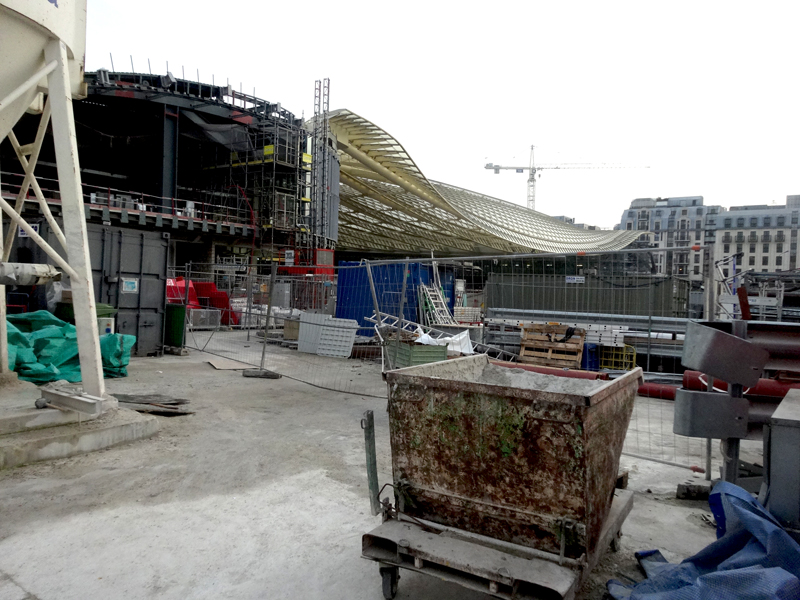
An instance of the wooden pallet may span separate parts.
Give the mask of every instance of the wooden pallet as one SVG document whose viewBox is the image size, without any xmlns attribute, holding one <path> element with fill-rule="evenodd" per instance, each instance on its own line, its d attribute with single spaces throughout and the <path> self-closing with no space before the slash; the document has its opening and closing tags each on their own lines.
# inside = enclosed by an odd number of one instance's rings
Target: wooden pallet
<svg viewBox="0 0 800 600">
<path fill-rule="evenodd" d="M 575 329 L 571 338 L 563 342 L 554 341 L 561 339 L 565 336 L 568 326 L 557 324 L 534 324 L 521 329 L 520 362 L 545 366 L 580 368 L 585 337 L 586 333 L 584 329 Z"/>
</svg>

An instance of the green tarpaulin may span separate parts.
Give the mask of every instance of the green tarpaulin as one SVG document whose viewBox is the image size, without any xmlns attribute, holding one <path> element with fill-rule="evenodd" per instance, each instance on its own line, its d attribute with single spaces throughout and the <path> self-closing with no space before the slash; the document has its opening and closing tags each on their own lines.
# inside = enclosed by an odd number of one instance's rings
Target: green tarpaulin
<svg viewBox="0 0 800 600">
<path fill-rule="evenodd" d="M 7 315 L 9 355 L 9 367 L 18 373 L 20 379 L 37 383 L 59 380 L 78 382 L 82 380 L 78 354 L 78 346 L 75 326 L 60 320 L 46 310 L 29 313 Z M 128 376 L 126 368 L 129 363 L 132 348 L 136 341 L 136 337 L 122 334 L 107 334 L 100 336 L 100 346 L 104 376 L 108 378 Z"/>
</svg>

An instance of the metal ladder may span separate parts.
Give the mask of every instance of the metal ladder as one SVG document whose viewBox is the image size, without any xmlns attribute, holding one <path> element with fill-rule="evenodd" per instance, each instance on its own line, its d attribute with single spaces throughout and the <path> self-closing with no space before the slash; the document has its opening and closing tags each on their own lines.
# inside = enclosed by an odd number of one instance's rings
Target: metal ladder
<svg viewBox="0 0 800 600">
<path fill-rule="evenodd" d="M 459 325 L 452 316 L 442 295 L 439 287 L 431 286 L 427 286 L 423 284 L 418 284 L 420 289 L 423 301 L 423 314 L 428 325 Z"/>
<path fill-rule="evenodd" d="M 428 286 L 423 284 L 419 284 L 423 317 L 427 325 L 458 325 L 449 310 L 442 293 L 442 287 L 438 269 L 438 263 L 433 260 L 431 264 L 432 278 L 432 285 Z"/>
<path fill-rule="evenodd" d="M 519 356 L 514 353 L 503 350 L 499 348 L 476 342 L 470 338 L 470 342 L 473 350 L 476 354 L 485 354 L 491 358 L 498 360 L 513 362 L 518 362 Z M 410 334 L 415 333 L 418 328 L 429 335 L 433 339 L 451 338 L 454 334 L 438 330 L 427 325 L 423 325 L 410 321 L 404 319 L 399 329 L 403 332 Z M 394 331 L 398 331 L 398 317 L 382 313 L 379 321 L 374 312 L 371 317 L 366 317 L 367 321 L 376 325 L 377 330 L 386 329 Z"/>
</svg>

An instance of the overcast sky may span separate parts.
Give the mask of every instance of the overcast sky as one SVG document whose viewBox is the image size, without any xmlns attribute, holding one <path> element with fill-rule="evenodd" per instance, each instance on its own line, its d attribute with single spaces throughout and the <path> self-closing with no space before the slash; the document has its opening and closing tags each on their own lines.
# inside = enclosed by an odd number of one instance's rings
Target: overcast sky
<svg viewBox="0 0 800 600">
<path fill-rule="evenodd" d="M 380 126 L 401 142 L 427 177 L 525 204 L 526 175 L 507 172 L 496 175 L 483 168 L 485 163 L 528 165 L 530 144 L 537 145 L 537 164 L 588 162 L 651 167 L 623 169 L 543 171 L 537 186 L 537 210 L 552 215 L 566 214 L 586 223 L 612 227 L 634 197 L 703 195 L 707 204 L 735 205 L 784 203 L 787 194 L 800 194 L 800 90 L 797 29 L 800 18 L 799 2 L 564 2 L 389 2 L 309 1 L 300 2 L 139 0 L 135 2 L 88 0 L 86 69 L 110 68 L 110 53 L 117 71 L 130 71 L 131 54 L 136 71 L 164 73 L 167 63 L 175 75 L 210 82 L 226 82 L 307 117 L 313 113 L 314 81 L 328 76 L 331 80 L 331 108 L 347 108 Z"/>
</svg>

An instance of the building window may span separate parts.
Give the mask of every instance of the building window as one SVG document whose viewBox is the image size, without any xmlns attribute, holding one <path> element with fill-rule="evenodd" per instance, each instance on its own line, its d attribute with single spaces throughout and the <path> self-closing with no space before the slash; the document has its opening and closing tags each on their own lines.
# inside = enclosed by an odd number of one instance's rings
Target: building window
<svg viewBox="0 0 800 600">
<path fill-rule="evenodd" d="M 660 237 L 657 233 L 655 236 L 654 234 L 654 242 L 658 242 L 660 241 Z"/>
<path fill-rule="evenodd" d="M 699 275 L 700 273 L 700 268 L 699 266 L 695 266 L 694 269 L 694 273 L 695 275 Z"/>
<path fill-rule="evenodd" d="M 782 227 L 785 226 L 785 216 L 778 216 L 777 219 L 777 225 L 778 227 Z"/>
<path fill-rule="evenodd" d="M 782 256 L 777 256 L 775 260 L 775 264 L 778 266 L 781 266 L 782 264 Z"/>
<path fill-rule="evenodd" d="M 726 279 L 729 275 L 729 270 L 728 268 L 724 268 L 723 271 L 723 275 Z"/>
<path fill-rule="evenodd" d="M 702 226 L 702 220 L 696 220 L 695 223 L 695 227 L 696 229 L 700 229 Z"/>
<path fill-rule="evenodd" d="M 763 245 L 762 252 L 765 253 L 769 253 L 769 245 L 770 244 L 766 243 L 764 244 Z"/>
<path fill-rule="evenodd" d="M 768 265 L 769 257 L 767 256 L 763 256 L 762 259 L 762 266 L 766 266 Z"/>
<path fill-rule="evenodd" d="M 707 222 L 708 226 L 711 227 L 715 227 L 715 220 L 713 219 L 708 219 Z"/>
<path fill-rule="evenodd" d="M 781 243 L 777 243 L 776 246 L 776 252 L 778 253 L 782 253 L 783 251 L 783 244 Z"/>
<path fill-rule="evenodd" d="M 795 210 L 792 214 L 791 219 L 791 224 L 795 225 L 798 224 L 798 216 L 800 213 L 799 213 L 796 211 Z"/>
<path fill-rule="evenodd" d="M 668 229 L 674 229 L 675 227 L 675 220 L 673 219 L 669 219 L 668 222 Z"/>
<path fill-rule="evenodd" d="M 682 217 L 683 216 L 686 216 L 688 214 L 688 210 L 687 209 L 683 209 L 681 212 Z"/>
<path fill-rule="evenodd" d="M 737 219 L 737 227 L 742 228 L 745 226 L 745 219 L 744 217 L 740 217 L 738 218 Z"/>
<path fill-rule="evenodd" d="M 629 221 L 626 225 L 626 229 L 628 230 L 632 230 L 632 223 L 630 222 Z"/>
<path fill-rule="evenodd" d="M 656 210 L 655 212 L 655 216 L 658 217 L 662 216 L 662 211 L 660 210 Z"/>
<path fill-rule="evenodd" d="M 728 229 L 732 227 L 732 220 L 731 218 L 727 218 L 725 219 L 724 220 L 724 228 Z"/>
<path fill-rule="evenodd" d="M 694 262 L 695 264 L 699 264 L 700 259 L 700 255 L 699 253 L 695 253 L 694 256 Z"/>
<path fill-rule="evenodd" d="M 685 220 L 681 220 L 679 226 L 680 229 L 682 230 L 687 228 L 687 224 Z"/>
<path fill-rule="evenodd" d="M 723 249 L 723 253 L 726 254 L 730 253 L 730 244 L 724 244 Z"/>
<path fill-rule="evenodd" d="M 771 225 L 771 217 L 764 217 L 763 219 L 763 223 L 764 227 L 770 227 Z"/>
<path fill-rule="evenodd" d="M 754 266 L 755 264 L 755 256 L 750 256 L 749 259 L 749 264 L 750 266 Z"/>
<path fill-rule="evenodd" d="M 757 218 L 755 217 L 751 217 L 750 220 L 750 227 L 757 227 Z"/>
<path fill-rule="evenodd" d="M 743 245 L 741 244 L 737 244 L 736 251 L 738 253 L 742 253 L 743 249 Z"/>
<path fill-rule="evenodd" d="M 703 213 L 703 209 L 701 208 L 697 208 L 696 210 L 696 214 L 698 215 L 702 215 Z"/>
<path fill-rule="evenodd" d="M 629 211 L 628 214 L 628 218 L 635 218 L 636 216 L 636 215 L 635 211 Z"/>
<path fill-rule="evenodd" d="M 796 242 L 792 242 L 790 245 L 790 251 L 793 253 L 795 253 L 797 249 L 797 244 Z"/>
<path fill-rule="evenodd" d="M 751 253 L 755 253 L 756 251 L 756 245 L 754 244 L 750 244 L 749 251 Z"/>
<path fill-rule="evenodd" d="M 797 230 L 795 229 L 794 228 L 791 232 L 791 237 L 793 238 L 797 238 Z"/>
<path fill-rule="evenodd" d="M 670 212 L 670 216 L 673 217 L 676 215 L 676 210 L 671 210 Z"/>
<path fill-rule="evenodd" d="M 701 232 L 702 231 L 698 230 L 696 231 L 695 232 L 695 241 L 700 241 L 701 239 Z"/>
<path fill-rule="evenodd" d="M 660 222 L 658 221 L 657 220 L 654 224 L 654 229 L 655 231 L 659 231 L 660 229 Z"/>
</svg>

